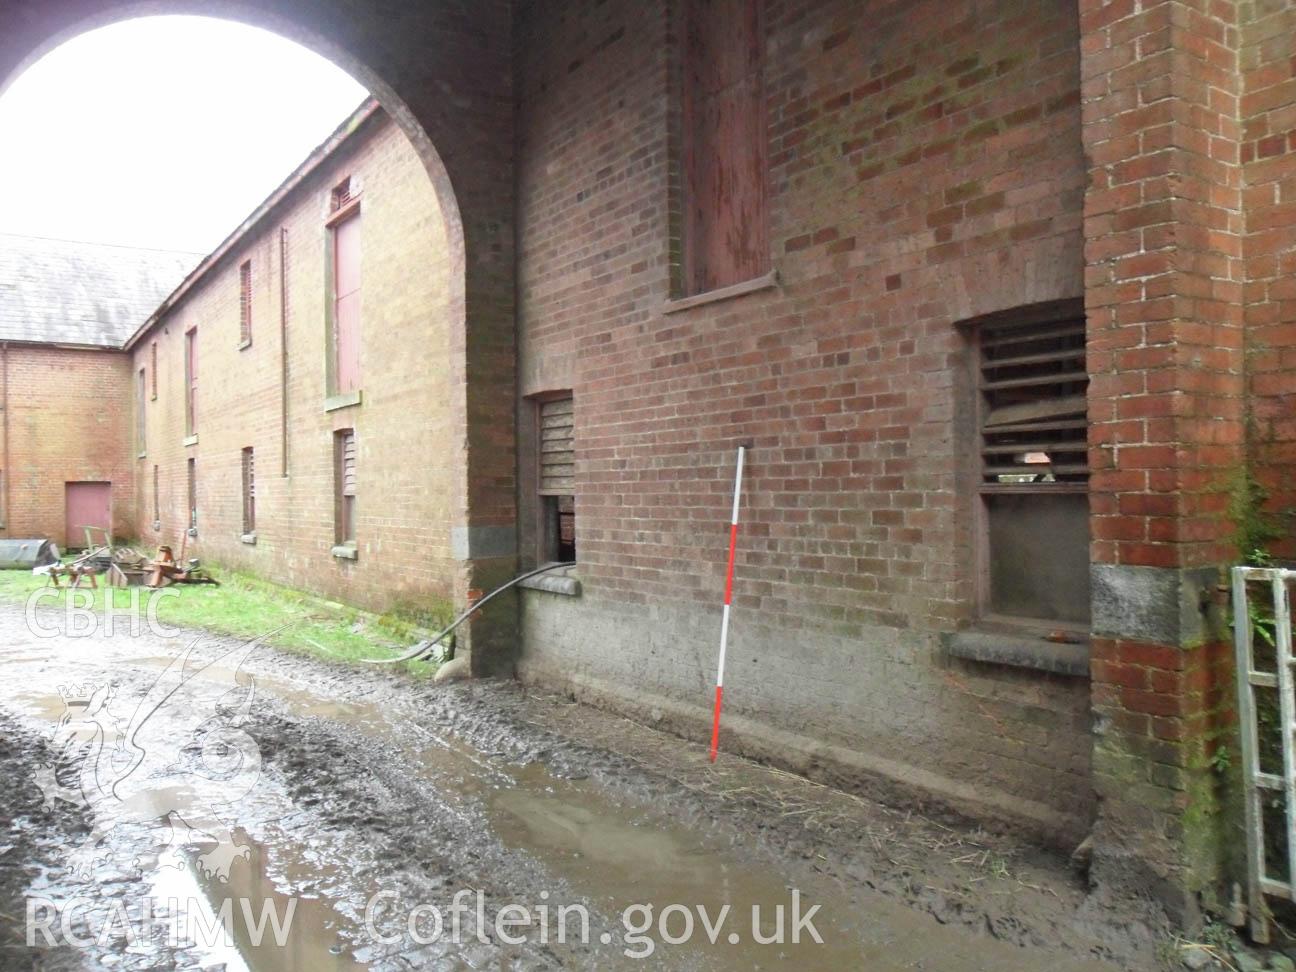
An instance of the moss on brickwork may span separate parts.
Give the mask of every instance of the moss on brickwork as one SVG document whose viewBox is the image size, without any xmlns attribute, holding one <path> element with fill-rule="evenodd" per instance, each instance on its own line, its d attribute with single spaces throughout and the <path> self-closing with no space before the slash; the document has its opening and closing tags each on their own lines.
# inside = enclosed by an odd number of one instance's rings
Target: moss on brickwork
<svg viewBox="0 0 1296 972">
<path fill-rule="evenodd" d="M 1234 471 L 1229 488 L 1228 516 L 1234 527 L 1233 541 L 1243 562 L 1254 565 L 1268 562 L 1268 551 L 1275 542 L 1284 538 L 1283 520 L 1291 518 L 1292 510 L 1275 513 L 1267 509 L 1270 494 L 1247 464 Z"/>
</svg>

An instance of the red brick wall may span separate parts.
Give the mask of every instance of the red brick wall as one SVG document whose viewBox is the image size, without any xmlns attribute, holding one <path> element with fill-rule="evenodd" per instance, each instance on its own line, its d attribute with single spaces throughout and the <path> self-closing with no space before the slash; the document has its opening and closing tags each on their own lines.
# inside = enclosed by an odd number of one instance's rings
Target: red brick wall
<svg viewBox="0 0 1296 972">
<path fill-rule="evenodd" d="M 1254 465 L 1271 495 L 1271 513 L 1296 510 L 1296 323 L 1296 63 L 1292 39 L 1296 34 L 1296 8 L 1289 4 L 1257 5 L 1257 18 L 1242 26 L 1241 66 L 1243 70 L 1241 159 L 1245 168 L 1247 361 L 1253 420 L 1252 435 Z M 1296 559 L 1296 533 L 1288 520 L 1284 541 L 1275 552 Z"/>
<path fill-rule="evenodd" d="M 178 543 L 187 521 L 187 458 L 196 458 L 198 474 L 198 529 L 190 553 L 374 608 L 452 596 L 454 569 L 448 542 L 455 466 L 442 458 L 451 453 L 451 318 L 448 309 L 453 282 L 444 221 L 424 167 L 401 131 L 379 115 L 311 176 L 132 349 L 136 368 L 148 366 L 151 342 L 158 341 L 158 398 L 147 407 L 147 456 L 138 460 L 137 533 L 151 543 Z M 326 215 L 330 189 L 347 174 L 361 182 L 362 404 L 326 412 Z M 353 561 L 333 557 L 333 430 L 354 427 L 358 446 L 358 558 Z M 199 368 L 197 443 L 185 446 L 184 331 L 198 326 Z M 241 450 L 250 445 L 256 452 L 256 544 L 242 541 Z M 287 228 L 287 476 L 282 441 L 281 228 Z M 253 269 L 252 344 L 240 348 L 239 265 L 250 258 Z M 161 523 L 153 529 L 152 465 L 159 465 Z"/>
<path fill-rule="evenodd" d="M 882 772 L 1031 815 L 1056 834 L 1083 831 L 1090 811 L 1087 682 L 938 661 L 937 636 L 969 621 L 972 607 L 968 352 L 954 323 L 974 315 L 1082 294 L 1081 207 L 1083 192 L 1076 13 L 1065 4 L 776 2 L 765 4 L 772 252 L 777 288 L 665 315 L 678 239 L 672 219 L 676 122 L 671 87 L 678 47 L 669 3 L 532 3 L 519 26 L 520 366 L 523 395 L 574 388 L 577 426 L 577 542 L 584 593 L 579 601 L 528 591 L 524 615 L 526 677 L 577 684 L 621 707 L 705 706 L 712 676 L 735 442 L 754 436 L 735 589 L 734 643 L 726 699 L 756 733 L 776 728 L 831 745 Z M 523 480 L 524 550 L 535 511 Z"/>
<path fill-rule="evenodd" d="M 104 481 L 112 483 L 113 530 L 121 538 L 133 533 L 133 481 L 131 408 L 127 405 L 134 394 L 129 359 L 118 352 L 9 345 L 0 356 L 8 390 L 7 467 L 4 471 L 4 526 L 0 534 L 15 538 L 48 537 L 66 550 L 65 482 Z M 84 545 L 84 536 L 73 538 L 77 548 Z"/>
<path fill-rule="evenodd" d="M 1186 4 L 1162 3 L 1136 14 L 1127 3 L 1084 4 L 1086 141 L 1092 157 L 1092 189 L 1087 200 L 1090 407 L 1094 562 L 1157 567 L 1190 567 L 1229 560 L 1231 530 L 1224 517 L 1228 477 L 1240 462 L 1243 436 L 1241 295 L 1242 222 L 1237 144 L 1236 16 L 1231 3 L 1216 3 L 1207 15 Z"/>
</svg>

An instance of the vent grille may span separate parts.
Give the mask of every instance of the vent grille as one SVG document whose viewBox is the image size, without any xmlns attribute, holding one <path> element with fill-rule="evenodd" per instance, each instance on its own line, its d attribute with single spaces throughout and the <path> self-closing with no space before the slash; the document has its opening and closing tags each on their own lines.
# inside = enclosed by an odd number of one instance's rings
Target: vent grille
<svg viewBox="0 0 1296 972">
<path fill-rule="evenodd" d="M 565 495 L 574 493 L 574 416 L 573 399 L 567 398 L 542 403 L 540 407 L 540 485 L 539 490 L 542 495 Z"/>
<path fill-rule="evenodd" d="M 983 399 L 981 426 L 983 483 L 998 485 L 1084 484 L 1088 479 L 1086 390 L 1088 385 L 1085 357 L 1085 320 L 1081 318 L 1042 324 L 986 324 L 980 331 L 980 389 Z"/>
<path fill-rule="evenodd" d="M 240 267 L 240 340 L 244 342 L 249 341 L 251 337 L 252 311 L 252 273 L 251 260 L 242 263 Z"/>
<path fill-rule="evenodd" d="M 347 432 L 340 433 L 341 491 L 342 496 L 355 496 L 357 492 L 356 463 L 356 441 L 354 432 Z"/>
<path fill-rule="evenodd" d="M 354 198 L 354 194 L 352 190 L 352 179 L 348 176 L 341 181 L 332 189 L 331 196 L 331 210 L 335 212 L 344 207 Z"/>
</svg>

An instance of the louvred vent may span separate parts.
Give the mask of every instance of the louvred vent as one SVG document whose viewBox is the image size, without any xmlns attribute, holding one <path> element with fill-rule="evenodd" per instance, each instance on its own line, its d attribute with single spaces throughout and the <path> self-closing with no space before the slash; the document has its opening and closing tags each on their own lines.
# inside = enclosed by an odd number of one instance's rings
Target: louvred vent
<svg viewBox="0 0 1296 972">
<path fill-rule="evenodd" d="M 1004 485 L 1087 482 L 1088 478 L 1086 390 L 1088 383 L 1085 358 L 1085 320 L 1081 318 L 1042 324 L 985 325 L 980 332 L 980 390 L 984 400 L 981 425 L 984 483 Z"/>
<path fill-rule="evenodd" d="M 356 442 L 354 432 L 349 432 L 341 435 L 341 460 L 342 496 L 356 496 Z"/>
<path fill-rule="evenodd" d="M 574 490 L 574 446 L 573 399 L 567 398 L 542 403 L 540 410 L 540 493 L 550 495 L 571 494 Z"/>
<path fill-rule="evenodd" d="M 336 211 L 347 205 L 353 197 L 351 180 L 348 176 L 333 188 L 331 196 L 331 210 Z"/>
</svg>

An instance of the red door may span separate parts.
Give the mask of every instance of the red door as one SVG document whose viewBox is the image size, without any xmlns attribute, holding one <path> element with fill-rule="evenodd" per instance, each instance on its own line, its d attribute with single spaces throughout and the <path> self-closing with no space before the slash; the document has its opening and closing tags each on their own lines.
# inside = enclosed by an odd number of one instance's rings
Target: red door
<svg viewBox="0 0 1296 972">
<path fill-rule="evenodd" d="M 107 482 L 67 482 L 65 488 L 66 526 L 65 548 L 83 548 L 86 543 L 84 528 L 88 526 L 110 531 L 111 526 L 111 484 Z M 103 535 L 95 531 L 94 538 L 96 544 L 103 541 Z"/>
</svg>

